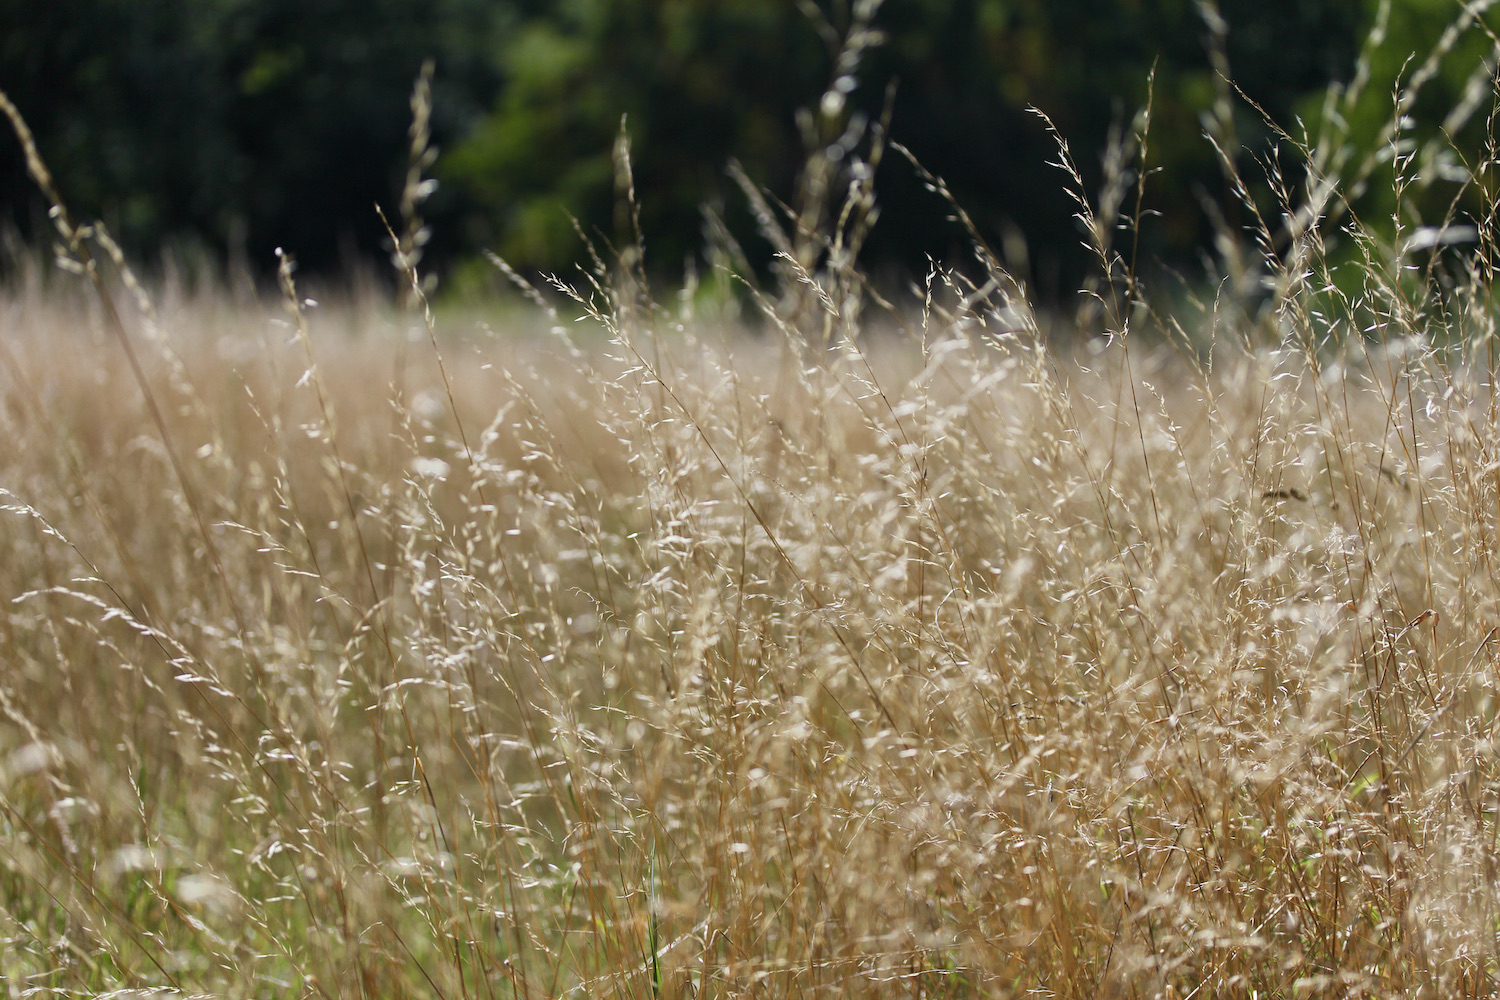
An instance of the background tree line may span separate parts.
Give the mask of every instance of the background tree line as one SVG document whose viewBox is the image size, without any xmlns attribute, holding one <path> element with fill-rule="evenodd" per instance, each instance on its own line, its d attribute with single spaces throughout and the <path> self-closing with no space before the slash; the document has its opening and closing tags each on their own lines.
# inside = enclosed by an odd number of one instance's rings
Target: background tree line
<svg viewBox="0 0 1500 1000">
<path fill-rule="evenodd" d="M 816 21 L 848 22 L 847 1 L 756 0 L 0 0 L 0 83 L 26 114 L 62 186 L 82 213 L 100 216 L 143 258 L 173 243 L 266 269 L 276 246 L 291 248 L 307 268 L 331 273 L 382 253 L 383 235 L 373 204 L 394 205 L 405 168 L 410 87 L 425 59 L 436 60 L 433 125 L 441 187 L 425 208 L 435 235 L 430 263 L 460 274 L 481 248 L 493 248 L 524 269 L 562 269 L 581 255 L 573 221 L 614 236 L 613 142 L 627 115 L 650 261 L 671 275 L 702 247 L 702 205 L 717 205 L 754 254 L 753 225 L 724 166 L 733 159 L 776 196 L 789 197 L 804 150 L 795 119 L 827 86 L 833 54 Z M 1039 292 L 1057 295 L 1085 265 L 1052 138 L 1027 107 L 1043 109 L 1068 138 L 1091 186 L 1111 130 L 1129 122 L 1154 74 L 1149 210 L 1143 246 L 1150 259 L 1187 268 L 1211 241 L 1213 216 L 1233 209 L 1203 123 L 1226 91 L 1216 70 L 1226 64 L 1237 86 L 1279 123 L 1319 122 L 1326 85 L 1350 78 L 1363 50 L 1373 73 L 1362 100 L 1339 116 L 1350 143 L 1377 141 L 1394 83 L 1423 57 L 1462 8 L 1453 0 L 1217 0 L 888 0 L 876 19 L 887 40 L 866 59 L 851 104 L 877 116 L 895 80 L 891 133 L 948 184 L 996 246 L 1023 235 Z M 882 213 L 867 254 L 875 271 L 901 275 L 958 251 L 965 239 L 905 162 L 888 158 L 879 179 Z M 35 240 L 44 221 L 13 140 L 0 141 L 0 222 Z M 1466 34 L 1423 98 L 1438 110 L 1460 100 L 1494 46 L 1482 30 Z M 1249 150 L 1262 149 L 1270 131 L 1238 97 L 1232 125 Z M 1476 147 L 1483 114 L 1459 138 Z"/>
</svg>

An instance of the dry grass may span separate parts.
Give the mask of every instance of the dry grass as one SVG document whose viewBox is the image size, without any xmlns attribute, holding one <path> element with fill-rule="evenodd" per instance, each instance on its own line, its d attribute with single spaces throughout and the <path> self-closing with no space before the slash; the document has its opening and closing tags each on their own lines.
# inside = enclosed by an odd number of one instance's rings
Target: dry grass
<svg viewBox="0 0 1500 1000">
<path fill-rule="evenodd" d="M 315 375 L 268 316 L 211 317 L 201 302 L 166 309 L 184 356 L 149 379 L 171 434 L 165 446 L 106 341 L 89 337 L 87 311 L 28 297 L 10 300 L 4 389 L 3 650 L 4 977 L 15 986 L 84 993 L 123 985 L 236 995 L 1004 995 L 1038 988 L 1056 995 L 1288 995 L 1300 991 L 1488 993 L 1496 982 L 1496 426 L 1487 388 L 1433 350 L 1387 351 L 1314 378 L 1295 349 L 1224 359 L 1210 376 L 1166 355 L 1136 359 L 1128 381 L 1119 345 L 1080 366 L 1023 341 L 933 334 L 927 349 L 887 344 L 869 369 L 857 350 L 811 361 L 787 348 L 658 336 L 651 362 L 620 344 L 573 363 L 535 343 L 481 342 L 448 362 L 468 453 L 436 372 L 408 365 L 405 404 L 392 404 L 393 338 L 318 333 Z"/>
<path fill-rule="evenodd" d="M 870 203 L 853 168 L 847 211 L 784 239 L 784 294 L 765 305 L 788 335 L 735 338 L 644 300 L 630 257 L 579 297 L 595 342 L 458 333 L 403 346 L 406 319 L 366 303 L 280 311 L 173 293 L 116 328 L 99 303 L 35 284 L 0 298 L 0 601 L 0 972 L 11 995 L 482 997 L 1492 996 L 1499 990 L 1500 450 L 1487 232 L 1469 270 L 1416 276 L 1370 237 L 1357 291 L 1340 298 L 1317 234 L 1337 201 L 1316 183 L 1289 243 L 1267 243 L 1260 276 L 1275 292 L 1254 314 L 1215 306 L 1191 322 L 1158 318 L 1090 216 L 1107 273 L 1097 323 L 1113 337 L 1049 347 L 1019 289 L 981 249 L 982 283 L 937 272 L 899 334 L 870 335 L 853 256 Z M 1149 323 L 1194 349 L 1140 346 Z M 121 332 L 142 360 L 139 378 L 125 365 Z"/>
</svg>

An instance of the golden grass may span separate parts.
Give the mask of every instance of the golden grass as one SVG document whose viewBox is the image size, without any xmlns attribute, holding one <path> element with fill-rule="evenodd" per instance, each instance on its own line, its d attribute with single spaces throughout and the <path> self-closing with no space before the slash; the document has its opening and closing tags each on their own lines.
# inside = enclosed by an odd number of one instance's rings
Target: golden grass
<svg viewBox="0 0 1500 1000">
<path fill-rule="evenodd" d="M 1158 315 L 1110 239 L 1130 189 L 1130 142 L 1108 162 L 1102 214 L 1079 202 L 1102 265 L 1091 339 L 1043 338 L 1023 289 L 980 244 L 978 282 L 944 270 L 878 334 L 861 311 L 877 299 L 853 264 L 874 208 L 869 180 L 885 137 L 811 158 L 810 190 L 849 189 L 837 213 L 811 198 L 787 231 L 758 191 L 749 196 L 778 252 L 781 291 L 760 298 L 770 332 L 753 338 L 649 301 L 634 248 L 560 292 L 585 321 L 533 336 L 423 327 L 414 197 L 396 246 L 413 288 L 406 314 L 363 300 L 312 308 L 284 273 L 285 308 L 165 289 L 154 306 L 122 296 L 87 250 L 112 244 L 57 212 L 69 266 L 96 277 L 91 298 L 34 278 L 0 299 L 0 972 L 11 996 L 446 997 L 1488 997 L 1500 992 L 1500 700 L 1500 436 L 1489 230 L 1475 256 L 1410 263 L 1449 240 L 1441 226 L 1410 230 L 1394 248 L 1346 220 L 1365 261 L 1336 271 L 1319 235 L 1351 216 L 1318 171 L 1253 263 L 1230 259 L 1238 293 L 1190 317 Z M 414 126 L 412 188 L 428 155 Z M 1130 139 L 1145 164 L 1148 117 Z"/>
<path fill-rule="evenodd" d="M 1221 349 L 1212 374 L 1175 354 L 1099 344 L 1071 359 L 1023 336 L 962 334 L 935 309 L 924 345 L 894 338 L 822 354 L 779 341 L 724 341 L 619 312 L 613 345 L 573 353 L 539 340 L 448 339 L 451 394 L 413 347 L 394 399 L 399 319 L 368 309 L 354 325 L 337 306 L 309 312 L 313 368 L 292 323 L 198 299 L 171 303 L 146 386 L 165 415 L 165 442 L 87 305 L 20 291 L 5 301 L 0 599 L 4 978 L 16 988 L 79 994 L 122 987 L 242 996 L 817 996 L 1487 994 L 1495 988 L 1497 632 L 1495 413 L 1484 372 L 1428 345 L 1390 344 L 1313 372 L 1304 351 Z"/>
</svg>

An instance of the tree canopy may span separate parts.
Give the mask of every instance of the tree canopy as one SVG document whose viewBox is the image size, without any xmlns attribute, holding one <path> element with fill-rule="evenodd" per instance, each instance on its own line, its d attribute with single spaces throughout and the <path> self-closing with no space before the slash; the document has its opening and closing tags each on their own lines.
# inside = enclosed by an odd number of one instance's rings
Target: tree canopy
<svg viewBox="0 0 1500 1000">
<path fill-rule="evenodd" d="M 702 247 L 702 205 L 718 205 L 751 247 L 754 232 L 725 166 L 733 160 L 776 197 L 789 198 L 805 151 L 797 111 L 817 102 L 833 72 L 831 38 L 853 15 L 846 0 L 179 0 L 0 0 L 0 83 L 25 113 L 67 196 L 143 254 L 175 241 L 268 266 L 274 246 L 292 248 L 308 267 L 330 271 L 383 251 L 375 204 L 393 206 L 405 171 L 410 88 L 425 59 L 436 60 L 433 121 L 440 191 L 425 208 L 436 233 L 434 264 L 445 268 L 492 247 L 523 269 L 561 269 L 581 254 L 574 226 L 616 237 L 612 151 L 623 117 L 632 141 L 644 230 L 654 266 L 673 272 Z M 1383 142 L 1395 81 L 1413 76 L 1461 8 L 1447 0 L 1300 0 L 1296 3 L 1181 0 L 887 0 L 875 19 L 886 40 L 865 59 L 849 102 L 866 116 L 880 117 L 891 92 L 891 134 L 948 184 L 988 237 L 1023 236 L 1043 295 L 1067 287 L 1081 252 L 1052 137 L 1030 107 L 1044 111 L 1068 139 L 1088 185 L 1098 185 L 1102 151 L 1153 91 L 1148 206 L 1155 217 L 1143 235 L 1145 252 L 1168 263 L 1190 261 L 1211 239 L 1213 214 L 1233 210 L 1213 148 L 1201 135 L 1228 95 L 1235 112 L 1225 125 L 1254 152 L 1271 136 L 1261 112 L 1288 129 L 1338 127 L 1351 149 Z M 889 157 L 878 181 L 883 214 L 869 245 L 870 264 L 902 274 L 959 251 L 964 238 L 906 163 Z M 1465 93 L 1491 101 L 1492 39 L 1471 30 L 1436 67 L 1421 103 L 1429 139 Z M 35 238 L 42 217 L 13 142 L 0 143 L 0 218 Z M 1362 51 L 1372 78 L 1356 102 L 1334 106 L 1322 100 L 1329 84 L 1352 79 Z"/>
</svg>

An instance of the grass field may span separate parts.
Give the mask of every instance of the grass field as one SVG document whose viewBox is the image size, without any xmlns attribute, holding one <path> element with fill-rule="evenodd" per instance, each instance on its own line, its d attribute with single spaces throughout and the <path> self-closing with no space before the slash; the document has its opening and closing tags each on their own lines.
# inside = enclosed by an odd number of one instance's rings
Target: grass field
<svg viewBox="0 0 1500 1000">
<path fill-rule="evenodd" d="M 1500 402 L 1494 394 L 1493 232 L 1479 232 L 1479 254 L 1431 258 L 1446 230 L 1409 227 L 1403 244 L 1349 228 L 1370 252 L 1337 280 L 1317 237 L 1328 194 L 1257 274 L 1265 295 L 1155 313 L 1107 242 L 1116 207 L 1091 227 L 1109 272 L 1090 331 L 1046 338 L 1019 287 L 995 265 L 976 280 L 937 270 L 910 301 L 881 316 L 851 263 L 869 193 L 855 182 L 820 251 L 787 236 L 786 283 L 754 336 L 646 298 L 629 260 L 584 274 L 562 317 L 528 314 L 534 335 L 423 319 L 370 298 L 314 306 L 289 283 L 282 303 L 162 287 L 149 310 L 117 281 L 17 280 L 0 299 L 0 974 L 9 996 L 460 997 L 1488 997 L 1500 990 L 1500 533 Z"/>
</svg>

